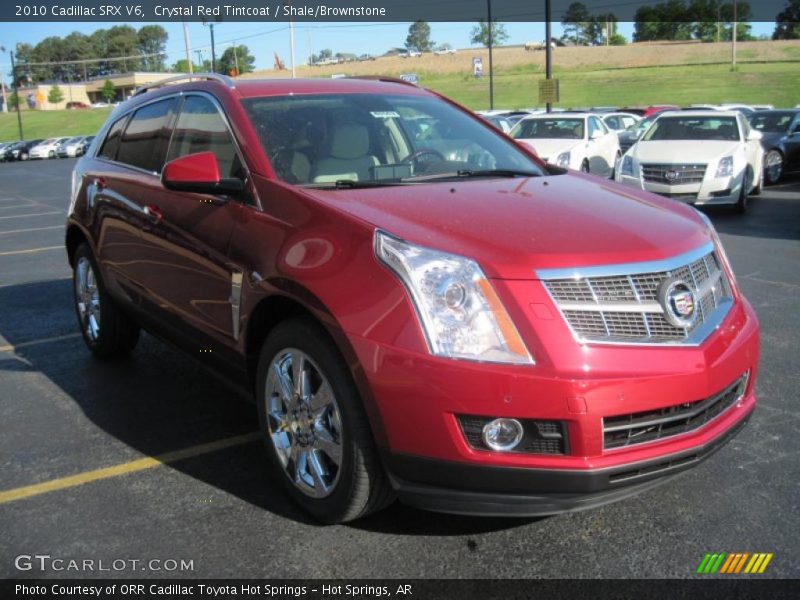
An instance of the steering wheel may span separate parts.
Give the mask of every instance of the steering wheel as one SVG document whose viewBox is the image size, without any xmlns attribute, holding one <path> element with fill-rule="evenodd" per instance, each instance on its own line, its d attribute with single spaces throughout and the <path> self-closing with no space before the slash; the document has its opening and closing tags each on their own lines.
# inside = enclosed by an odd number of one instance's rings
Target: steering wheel
<svg viewBox="0 0 800 600">
<path fill-rule="evenodd" d="M 439 152 L 433 149 L 427 148 L 422 148 L 407 156 L 401 161 L 403 164 L 408 163 L 416 162 L 423 156 L 429 155 L 437 158 L 442 161 L 446 161 L 446 158 Z"/>
</svg>

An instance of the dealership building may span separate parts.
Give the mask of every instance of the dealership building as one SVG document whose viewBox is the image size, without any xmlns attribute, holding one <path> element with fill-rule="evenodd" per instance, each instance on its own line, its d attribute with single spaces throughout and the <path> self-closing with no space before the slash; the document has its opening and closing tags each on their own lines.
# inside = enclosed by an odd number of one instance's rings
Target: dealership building
<svg viewBox="0 0 800 600">
<path fill-rule="evenodd" d="M 22 107 L 43 110 L 57 110 L 66 108 L 69 102 L 79 102 L 89 105 L 95 102 L 102 102 L 106 101 L 101 92 L 108 78 L 115 86 L 116 96 L 113 101 L 119 101 L 129 98 L 138 87 L 154 83 L 175 75 L 174 73 L 136 72 L 129 73 L 115 74 L 79 82 L 64 83 L 60 82 L 46 82 L 19 88 L 19 94 Z M 63 100 L 57 103 L 53 103 L 48 100 L 49 93 L 56 84 L 62 92 Z"/>
</svg>

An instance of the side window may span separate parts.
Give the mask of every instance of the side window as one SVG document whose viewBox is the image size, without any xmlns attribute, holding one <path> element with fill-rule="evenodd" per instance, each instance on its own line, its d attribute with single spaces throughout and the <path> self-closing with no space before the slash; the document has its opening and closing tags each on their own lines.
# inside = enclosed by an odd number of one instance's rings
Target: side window
<svg viewBox="0 0 800 600">
<path fill-rule="evenodd" d="M 127 115 L 117 120 L 111 127 L 97 155 L 99 157 L 114 160 L 115 158 L 120 144 L 121 134 L 127 119 Z"/>
<path fill-rule="evenodd" d="M 184 103 L 176 124 L 167 157 L 167 161 L 186 155 L 209 151 L 214 153 L 218 161 L 221 178 L 244 178 L 244 171 L 230 134 L 224 120 L 213 103 L 203 96 L 189 96 Z"/>
<path fill-rule="evenodd" d="M 622 128 L 626 129 L 632 125 L 636 122 L 633 118 L 629 117 L 622 117 Z"/>
<path fill-rule="evenodd" d="M 589 117 L 589 135 L 590 139 L 598 132 L 602 134 L 603 130 L 599 121 L 596 117 Z"/>
<path fill-rule="evenodd" d="M 164 145 L 169 135 L 168 124 L 169 118 L 175 100 L 171 98 L 165 100 L 146 105 L 135 112 L 122 137 L 117 157 L 117 161 L 144 169 L 149 171 L 160 172 L 163 160 Z"/>
<path fill-rule="evenodd" d="M 619 117 L 615 116 L 610 116 L 606 118 L 606 124 L 610 127 L 614 129 L 618 129 L 620 128 Z"/>
</svg>

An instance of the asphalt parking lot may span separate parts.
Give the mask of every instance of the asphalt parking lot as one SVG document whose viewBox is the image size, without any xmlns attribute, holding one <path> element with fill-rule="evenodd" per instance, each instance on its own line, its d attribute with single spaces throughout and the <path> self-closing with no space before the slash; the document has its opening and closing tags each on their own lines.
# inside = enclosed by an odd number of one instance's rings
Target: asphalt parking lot
<svg viewBox="0 0 800 600">
<path fill-rule="evenodd" d="M 190 359 L 146 335 L 128 361 L 106 364 L 91 359 L 78 335 L 72 306 L 70 274 L 62 244 L 73 159 L 0 164 L 0 577 L 160 576 L 330 578 L 691 577 L 706 552 L 769 552 L 775 555 L 763 577 L 800 577 L 800 408 L 798 404 L 800 323 L 800 179 L 765 190 L 743 217 L 719 210 L 708 210 L 720 233 L 743 290 L 756 309 L 762 325 L 762 356 L 758 383 L 759 405 L 748 427 L 718 454 L 673 482 L 629 500 L 595 510 L 540 519 L 484 519 L 431 514 L 396 505 L 378 515 L 344 526 L 320 526 L 290 504 L 264 470 L 264 447 L 253 434 L 257 427 L 256 410 Z M 192 560 L 193 570 L 165 572 L 139 566 L 108 572 L 16 570 L 15 556 L 39 554 L 75 560 Z"/>
</svg>

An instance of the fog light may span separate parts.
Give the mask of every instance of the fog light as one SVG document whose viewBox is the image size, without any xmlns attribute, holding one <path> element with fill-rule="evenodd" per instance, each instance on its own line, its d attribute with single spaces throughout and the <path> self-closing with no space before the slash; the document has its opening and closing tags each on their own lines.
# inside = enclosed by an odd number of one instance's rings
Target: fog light
<svg viewBox="0 0 800 600">
<path fill-rule="evenodd" d="M 484 426 L 482 432 L 482 439 L 485 445 L 489 448 L 496 451 L 509 451 L 516 447 L 522 439 L 523 435 L 523 427 L 517 419 L 499 418 L 491 421 Z"/>
</svg>

